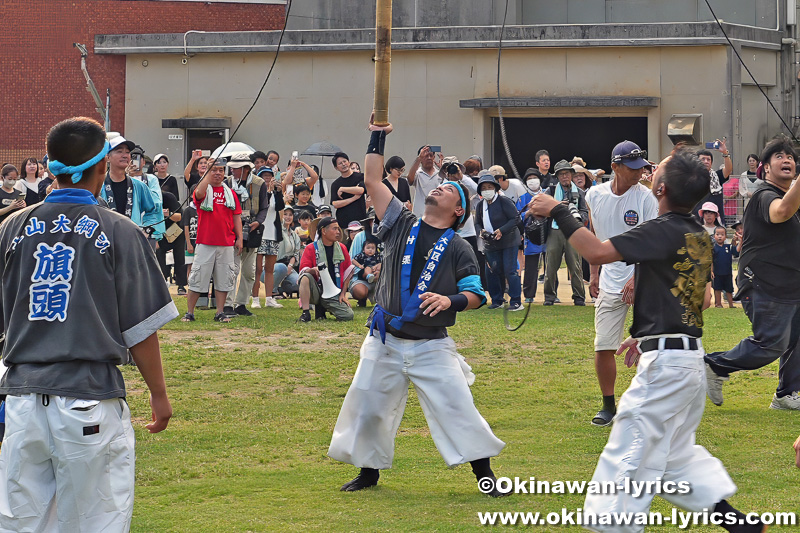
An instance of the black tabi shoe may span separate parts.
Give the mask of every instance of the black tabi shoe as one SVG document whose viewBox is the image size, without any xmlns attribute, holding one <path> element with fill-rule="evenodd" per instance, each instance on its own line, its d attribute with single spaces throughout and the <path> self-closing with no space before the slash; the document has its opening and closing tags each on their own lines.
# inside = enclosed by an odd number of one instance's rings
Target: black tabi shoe
<svg viewBox="0 0 800 533">
<path fill-rule="evenodd" d="M 603 427 L 610 425 L 612 423 L 616 413 L 609 410 L 603 409 L 598 412 L 592 420 L 591 425 Z"/>
<path fill-rule="evenodd" d="M 341 491 L 352 492 L 375 486 L 376 486 L 379 478 L 379 470 L 362 468 L 360 473 L 354 479 L 343 485 L 340 489 Z"/>
</svg>

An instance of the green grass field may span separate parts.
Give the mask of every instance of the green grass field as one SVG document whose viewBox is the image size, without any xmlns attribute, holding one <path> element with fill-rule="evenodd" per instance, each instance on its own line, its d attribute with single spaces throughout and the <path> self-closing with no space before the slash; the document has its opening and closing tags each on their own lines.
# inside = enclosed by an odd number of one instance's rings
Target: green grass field
<svg viewBox="0 0 800 533">
<path fill-rule="evenodd" d="M 356 320 L 346 324 L 329 320 L 299 325 L 296 301 L 285 301 L 285 309 L 256 309 L 257 315 L 222 325 L 212 322 L 212 311 L 199 311 L 197 323 L 172 322 L 160 332 L 166 379 L 175 414 L 166 432 L 150 436 L 142 426 L 150 413 L 142 379 L 132 366 L 124 369 L 137 436 L 137 481 L 133 531 L 274 531 L 297 530 L 346 531 L 457 531 L 481 528 L 476 513 L 491 511 L 554 511 L 582 507 L 583 495 L 515 495 L 497 500 L 481 495 L 468 464 L 448 470 L 435 448 L 413 389 L 397 439 L 394 468 L 383 472 L 378 488 L 347 494 L 337 489 L 357 473 L 356 468 L 327 459 L 326 453 L 336 417 L 355 370 L 369 309 L 356 309 Z M 547 480 L 589 480 L 610 431 L 588 424 L 599 406 L 592 351 L 593 308 L 536 306 L 522 329 L 512 334 L 503 328 L 502 312 L 485 309 L 463 313 L 450 333 L 478 376 L 472 390 L 478 408 L 507 447 L 492 463 L 496 475 Z M 730 502 L 744 511 L 798 511 L 797 483 L 800 478 L 791 447 L 800 430 L 797 413 L 767 409 L 776 385 L 777 363 L 763 369 L 734 376 L 725 389 L 725 405 L 716 408 L 709 401 L 696 439 L 724 463 L 740 491 Z M 741 308 L 707 310 L 704 343 L 708 351 L 727 349 L 751 332 Z M 620 362 L 616 394 L 621 396 L 634 374 Z M 667 514 L 672 507 L 657 498 L 652 509 Z M 575 527 L 542 526 L 539 531 L 579 530 Z M 692 531 L 723 531 L 710 525 Z M 185 299 L 177 299 L 179 309 L 185 310 Z"/>
</svg>

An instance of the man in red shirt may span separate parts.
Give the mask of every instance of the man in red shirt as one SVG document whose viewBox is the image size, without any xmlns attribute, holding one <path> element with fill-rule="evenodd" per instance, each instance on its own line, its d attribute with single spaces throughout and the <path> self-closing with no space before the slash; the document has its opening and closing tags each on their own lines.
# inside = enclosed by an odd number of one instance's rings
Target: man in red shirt
<svg viewBox="0 0 800 533">
<path fill-rule="evenodd" d="M 198 215 L 197 236 L 194 259 L 188 282 L 188 311 L 182 320 L 186 322 L 195 321 L 194 309 L 200 294 L 207 294 L 212 274 L 215 283 L 216 301 L 220 304 L 225 301 L 228 292 L 235 288 L 234 248 L 239 255 L 243 246 L 241 208 L 237 195 L 224 183 L 224 171 L 227 161 L 223 158 L 215 160 L 209 159 L 209 169 L 196 188 L 193 196 Z M 220 312 L 215 315 L 214 320 L 220 322 L 230 322 L 230 318 Z"/>
<path fill-rule="evenodd" d="M 311 322 L 310 305 L 314 304 L 317 317 L 323 319 L 326 311 L 330 311 L 339 321 L 348 321 L 353 319 L 354 314 L 346 295 L 352 275 L 353 269 L 347 248 L 339 242 L 341 230 L 335 218 L 325 217 L 320 220 L 317 227 L 318 239 L 306 247 L 300 261 L 299 294 L 303 311 L 299 320 L 303 322 Z"/>
</svg>

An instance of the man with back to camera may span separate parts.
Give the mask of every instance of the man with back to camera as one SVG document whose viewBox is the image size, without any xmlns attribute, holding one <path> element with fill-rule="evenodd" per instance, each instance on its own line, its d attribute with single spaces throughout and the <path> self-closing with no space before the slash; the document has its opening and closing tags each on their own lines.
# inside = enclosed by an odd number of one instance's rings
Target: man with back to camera
<svg viewBox="0 0 800 533">
<path fill-rule="evenodd" d="M 610 425 L 616 412 L 614 390 L 617 371 L 615 353 L 623 339 L 624 327 L 628 309 L 633 302 L 634 266 L 620 261 L 604 265 L 601 273 L 599 265 L 591 265 L 589 293 L 595 300 L 595 368 L 602 395 L 602 408 L 591 421 L 593 425 L 604 426 Z M 615 176 L 613 180 L 590 188 L 586 195 L 592 230 L 602 242 L 623 233 L 658 215 L 658 204 L 650 189 L 639 183 L 643 169 L 647 164 L 646 153 L 632 141 L 623 141 L 615 146 L 612 152 L 611 166 Z"/>
<path fill-rule="evenodd" d="M 490 458 L 499 454 L 505 445 L 493 433 L 474 405 L 469 385 L 474 378 L 445 330 L 454 324 L 457 312 L 480 307 L 485 300 L 476 260 L 470 246 L 454 232 L 470 214 L 466 188 L 457 182 L 447 181 L 433 189 L 424 201 L 425 213 L 421 219 L 410 213 L 381 181 L 385 138 L 393 127 L 379 128 L 371 124 L 372 135 L 365 160 L 365 183 L 380 223 L 378 236 L 385 244 L 383 272 L 378 283 L 376 308 L 370 318 L 370 330 L 361 348 L 360 361 L 337 420 L 328 454 L 332 458 L 361 468 L 358 476 L 341 487 L 342 491 L 358 491 L 377 484 L 380 470 L 392 467 L 395 436 L 403 415 L 410 381 L 415 386 L 438 451 L 450 467 L 470 461 L 481 490 L 494 497 L 503 495 L 495 488 Z"/>
<path fill-rule="evenodd" d="M 653 177 L 652 193 L 658 198 L 658 217 L 602 242 L 574 217 L 574 209 L 545 195 L 534 197 L 530 213 L 539 216 L 553 216 L 568 240 L 593 265 L 624 261 L 635 266 L 635 302 L 631 335 L 616 353 L 627 351 L 625 359 L 628 366 L 637 365 L 636 375 L 621 399 L 608 442 L 601 455 L 592 480 L 602 485 L 609 481 L 620 487 L 634 481 L 652 486 L 638 495 L 631 491 L 620 490 L 600 494 L 588 493 L 583 507 L 585 516 L 611 516 L 610 523 L 584 523 L 584 527 L 596 532 L 635 533 L 644 532 L 644 524 L 622 521 L 615 513 L 648 513 L 653 497 L 657 494 L 672 504 L 693 512 L 711 511 L 711 516 L 724 519 L 721 526 L 732 533 L 763 533 L 767 528 L 760 520 L 755 523 L 727 502 L 737 489 L 721 462 L 696 443 L 695 434 L 705 406 L 704 353 L 701 341 L 703 321 L 702 310 L 710 306 L 711 239 L 692 215 L 692 209 L 708 192 L 709 176 L 702 162 L 690 152 L 679 150 L 662 162 Z M 640 155 L 628 153 L 624 159 L 636 160 Z"/>
<path fill-rule="evenodd" d="M 6 396 L 6 430 L 0 461 L 0 528 L 4 531 L 129 531 L 133 507 L 135 476 L 134 436 L 123 378 L 118 366 L 128 361 L 128 349 L 149 389 L 153 422 L 145 427 L 153 434 L 165 429 L 172 414 L 162 369 L 157 330 L 178 315 L 146 238 L 134 223 L 111 210 L 99 207 L 96 198 L 104 184 L 109 146 L 102 126 L 92 119 L 77 117 L 60 122 L 47 133 L 48 166 L 59 183 L 46 200 L 11 217 L 0 229 L 0 247 L 3 251 L 2 316 L 6 338 L 2 357 L 9 369 L 0 382 L 0 393 Z"/>
<path fill-rule="evenodd" d="M 761 368 L 779 358 L 778 387 L 769 406 L 773 409 L 800 410 L 800 356 L 797 352 L 800 335 L 800 239 L 800 185 L 795 181 L 797 154 L 789 139 L 777 138 L 767 144 L 762 153 L 764 182 L 752 197 L 743 217 L 744 232 L 738 269 L 737 285 L 744 310 L 752 324 L 753 334 L 728 351 L 711 353 L 706 356 L 709 399 L 717 406 L 723 403 L 722 386 L 732 372 Z"/>
</svg>

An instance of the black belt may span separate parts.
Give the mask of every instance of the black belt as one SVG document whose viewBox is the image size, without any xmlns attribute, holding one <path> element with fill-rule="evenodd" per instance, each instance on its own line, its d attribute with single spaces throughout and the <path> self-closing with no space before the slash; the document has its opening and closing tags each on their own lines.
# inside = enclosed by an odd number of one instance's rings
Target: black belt
<svg viewBox="0 0 800 533">
<path fill-rule="evenodd" d="M 698 344 L 697 339 L 681 337 L 679 338 L 664 338 L 664 350 L 682 350 L 686 349 L 690 350 L 694 350 L 698 349 Z M 642 352 L 655 351 L 659 349 L 659 338 L 653 338 L 645 341 L 640 344 L 640 349 Z M 688 346 L 684 348 L 684 339 L 688 340 Z"/>
</svg>

